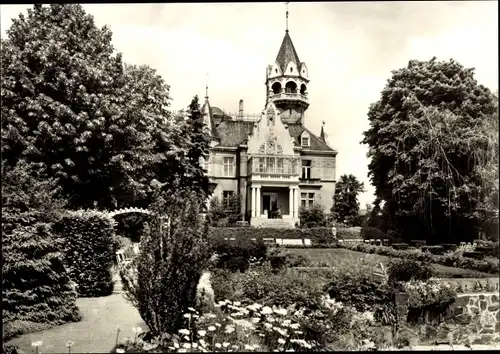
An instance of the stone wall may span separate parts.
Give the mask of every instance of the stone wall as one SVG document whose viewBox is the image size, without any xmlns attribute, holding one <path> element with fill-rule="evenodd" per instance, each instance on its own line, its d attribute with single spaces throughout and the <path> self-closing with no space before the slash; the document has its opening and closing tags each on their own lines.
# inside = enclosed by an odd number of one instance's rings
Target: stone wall
<svg viewBox="0 0 500 354">
<path fill-rule="evenodd" d="M 493 342 L 498 342 L 500 339 L 499 292 L 494 293 L 470 294 L 460 294 L 452 306 L 445 322 L 441 327 L 444 329 L 448 326 L 448 331 L 457 333 L 450 333 L 455 339 L 456 343 L 466 341 L 472 344 L 487 344 Z"/>
</svg>

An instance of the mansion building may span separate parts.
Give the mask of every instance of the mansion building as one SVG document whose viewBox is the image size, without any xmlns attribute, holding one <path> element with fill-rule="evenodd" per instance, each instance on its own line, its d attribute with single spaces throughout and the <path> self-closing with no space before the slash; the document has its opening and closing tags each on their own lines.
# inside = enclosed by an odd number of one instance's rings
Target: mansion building
<svg viewBox="0 0 500 354">
<path fill-rule="evenodd" d="M 267 89 L 265 109 L 259 116 L 246 116 L 243 111 L 243 101 L 239 101 L 239 113 L 234 116 L 227 115 L 221 109 L 211 106 L 207 96 L 201 112 L 211 138 L 210 158 L 203 160 L 204 168 L 215 188 L 213 196 L 224 200 L 233 195 L 239 195 L 242 202 L 241 211 L 251 226 L 280 227 L 294 227 L 299 221 L 299 206 L 321 205 L 325 212 L 329 212 L 332 205 L 335 191 L 335 163 L 337 152 L 327 144 L 323 127 L 318 137 L 305 127 L 305 113 L 309 105 L 307 86 L 309 82 L 308 70 L 304 62 L 300 61 L 287 29 L 274 64 L 267 67 L 265 84 Z"/>
</svg>

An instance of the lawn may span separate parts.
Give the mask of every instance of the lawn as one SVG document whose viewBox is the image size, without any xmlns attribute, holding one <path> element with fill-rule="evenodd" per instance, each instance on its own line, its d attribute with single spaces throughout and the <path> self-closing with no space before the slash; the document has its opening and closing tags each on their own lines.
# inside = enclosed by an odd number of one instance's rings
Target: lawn
<svg viewBox="0 0 500 354">
<path fill-rule="evenodd" d="M 393 257 L 389 257 L 381 255 L 364 253 L 341 248 L 325 249 L 297 249 L 291 248 L 286 250 L 291 253 L 301 254 L 307 256 L 312 262 L 312 267 L 334 267 L 348 259 L 354 260 L 363 258 L 375 264 L 382 263 L 385 267 Z M 486 278 L 497 277 L 497 276 L 473 270 L 445 266 L 437 264 L 433 264 L 434 269 L 438 272 L 438 276 L 444 275 L 448 278 L 454 275 L 462 275 L 468 278 Z"/>
<path fill-rule="evenodd" d="M 66 343 L 70 340 L 74 343 L 71 353 L 109 353 L 115 345 L 118 326 L 120 330 L 119 339 L 122 343 L 125 337 L 134 338 L 133 328 L 138 326 L 145 330 L 147 328 L 136 309 L 120 294 L 114 294 L 106 297 L 90 298 L 77 298 L 77 304 L 83 317 L 82 322 L 70 323 L 39 332 L 25 334 L 6 343 L 17 345 L 24 353 L 34 353 L 31 343 L 35 341 L 43 340 L 43 345 L 38 349 L 42 353 L 67 353 Z"/>
</svg>

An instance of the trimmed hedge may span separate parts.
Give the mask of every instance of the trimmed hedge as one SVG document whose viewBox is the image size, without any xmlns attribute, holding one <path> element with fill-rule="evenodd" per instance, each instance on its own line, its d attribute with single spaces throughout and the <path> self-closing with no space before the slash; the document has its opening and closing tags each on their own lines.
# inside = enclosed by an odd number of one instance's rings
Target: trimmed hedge
<svg viewBox="0 0 500 354">
<path fill-rule="evenodd" d="M 347 228 L 338 228 L 337 231 L 337 238 L 342 240 L 349 239 L 356 239 L 361 238 L 360 233 L 361 235 L 361 231 L 359 227 L 351 227 Z"/>
<path fill-rule="evenodd" d="M 444 250 L 443 246 L 435 245 L 437 246 L 422 246 L 421 249 L 424 253 L 426 251 L 432 254 L 437 255 L 442 255 L 444 254 Z"/>
<path fill-rule="evenodd" d="M 65 247 L 65 257 L 64 261 L 72 279 L 78 284 L 78 292 L 80 297 L 95 297 L 111 295 L 113 290 L 112 269 L 116 257 L 117 243 L 114 234 L 113 220 L 106 214 L 95 211 L 80 211 L 71 211 L 64 215 L 60 221 L 54 225 L 54 229 L 64 241 Z"/>
<path fill-rule="evenodd" d="M 365 239 L 373 239 L 377 240 L 378 239 L 382 240 L 384 239 L 388 239 L 388 236 L 382 231 L 374 227 L 362 227 L 361 230 L 360 234 L 360 238 Z"/>
<path fill-rule="evenodd" d="M 485 260 L 478 260 L 460 256 L 462 255 L 451 253 L 447 253 L 443 255 L 435 255 L 415 249 L 416 250 L 398 250 L 391 247 L 370 245 L 368 244 L 361 244 L 349 245 L 345 244 L 339 246 L 344 248 L 366 253 L 374 253 L 390 257 L 404 258 L 422 261 L 426 261 L 447 266 L 466 269 L 471 269 L 486 273 L 495 274 L 499 274 L 498 266 L 496 262 Z"/>
<path fill-rule="evenodd" d="M 261 238 L 256 238 L 255 242 L 249 238 L 243 238 L 239 237 L 232 241 L 221 238 L 212 238 L 210 241 L 212 251 L 218 255 L 217 259 L 214 265 L 217 268 L 226 269 L 232 272 L 240 271 L 241 272 L 245 272 L 249 267 L 252 258 L 259 259 L 266 259 L 267 251 L 267 247 L 263 242 Z"/>
<path fill-rule="evenodd" d="M 220 238 L 221 239 L 230 238 L 241 239 L 263 238 L 284 239 L 311 239 L 313 244 L 328 244 L 333 242 L 334 240 L 331 228 L 326 227 L 285 229 L 279 228 L 264 228 L 242 227 L 234 227 L 224 228 L 212 227 L 210 230 L 210 237 L 214 239 Z"/>
</svg>

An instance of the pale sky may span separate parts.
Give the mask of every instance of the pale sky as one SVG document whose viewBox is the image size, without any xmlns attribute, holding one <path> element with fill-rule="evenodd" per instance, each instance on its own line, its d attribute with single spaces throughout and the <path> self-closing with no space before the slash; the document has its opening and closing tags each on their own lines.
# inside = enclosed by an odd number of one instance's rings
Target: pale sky
<svg viewBox="0 0 500 354">
<path fill-rule="evenodd" d="M 353 174 L 365 183 L 366 192 L 360 196 L 361 208 L 374 200 L 374 190 L 367 177 L 368 170 L 367 147 L 361 144 L 362 132 L 368 129 L 367 113 L 370 104 L 378 100 L 382 89 L 393 70 L 405 67 L 410 59 L 430 60 L 434 55 L 440 60 L 455 59 L 467 67 L 476 67 L 476 80 L 494 91 L 498 90 L 498 1 L 433 1 L 429 2 L 365 2 L 289 3 L 289 25 L 290 35 L 301 61 L 305 62 L 309 70 L 310 83 L 308 87 L 310 105 L 305 117 L 305 126 L 318 135 L 323 120 L 330 145 L 338 151 L 336 177 L 345 174 Z M 245 113 L 259 113 L 264 109 L 266 88 L 264 84 L 267 65 L 273 64 L 285 33 L 285 6 L 283 2 L 271 3 L 96 4 L 82 5 L 87 12 L 93 15 L 98 26 L 108 25 L 113 33 L 113 44 L 116 50 L 123 53 L 125 61 L 132 64 L 146 64 L 156 69 L 171 87 L 172 109 L 177 110 L 186 107 L 195 94 L 203 100 L 208 72 L 210 104 L 230 112 L 237 112 L 239 99 L 244 99 Z M 27 9 L 28 5 L 0 5 L 2 38 L 11 23 L 11 19 Z"/>
</svg>

